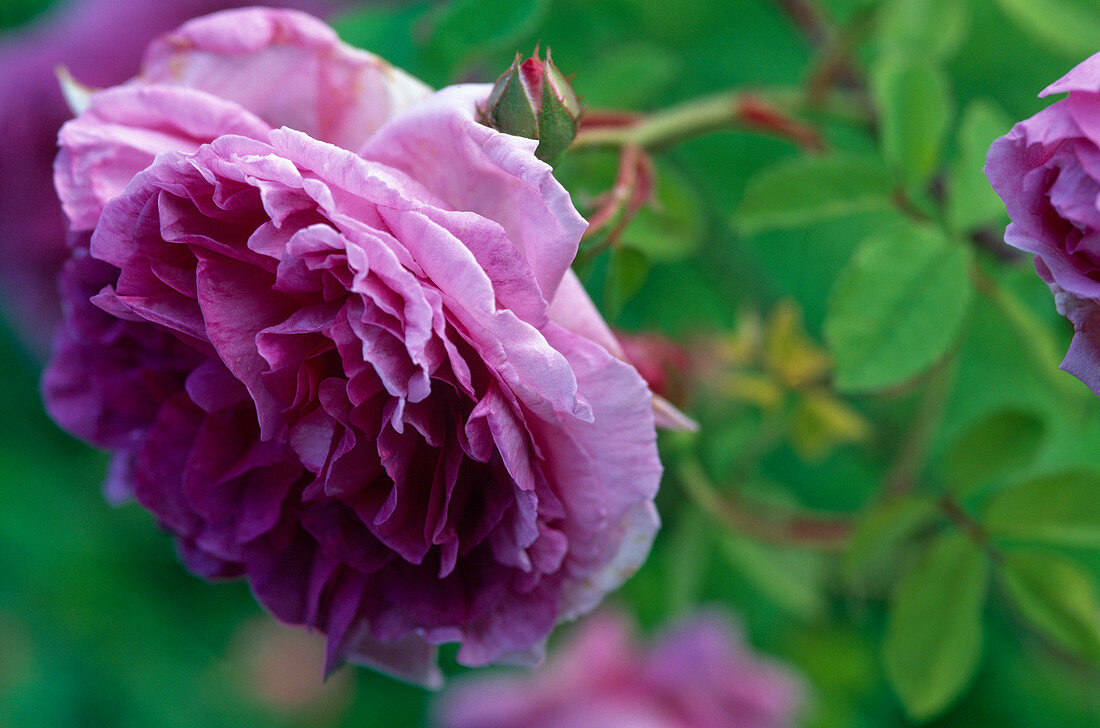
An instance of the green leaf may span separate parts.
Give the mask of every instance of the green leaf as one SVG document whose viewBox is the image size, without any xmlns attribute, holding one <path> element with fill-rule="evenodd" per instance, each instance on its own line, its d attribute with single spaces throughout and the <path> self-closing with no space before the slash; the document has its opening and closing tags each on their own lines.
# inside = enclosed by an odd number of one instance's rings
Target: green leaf
<svg viewBox="0 0 1100 728">
<path fill-rule="evenodd" d="M 957 492 L 967 492 L 977 485 L 991 478 L 1025 466 L 1033 460 L 1042 442 L 1046 430 L 1043 421 L 1030 412 L 1014 409 L 1005 409 L 989 415 L 967 430 L 951 447 L 946 457 L 945 476 L 950 486 Z"/>
<path fill-rule="evenodd" d="M 705 585 L 705 578 L 712 553 L 712 541 L 707 532 L 713 528 L 710 521 L 696 508 L 686 508 L 681 510 L 667 535 L 660 553 L 662 558 L 666 585 L 664 591 L 668 614 L 683 614 L 692 610 L 697 603 Z"/>
<path fill-rule="evenodd" d="M 934 501 L 921 496 L 907 496 L 886 502 L 870 510 L 859 522 L 846 551 L 842 567 L 846 579 L 850 582 L 859 582 L 870 576 L 882 571 L 892 561 L 899 546 L 922 530 L 934 523 L 938 515 L 938 510 Z"/>
<path fill-rule="evenodd" d="M 426 49 L 426 55 L 454 72 L 471 59 L 500 50 L 510 50 L 536 30 L 544 18 L 549 6 L 549 0 L 531 0 L 527 2 L 515 2 L 511 0 L 454 0 L 439 7 L 433 18 L 430 40 Z"/>
<path fill-rule="evenodd" d="M 914 189 L 922 187 L 936 171 L 940 158 L 942 144 L 951 114 L 951 103 L 947 80 L 939 67 L 927 62 L 890 56 L 881 61 L 873 68 L 872 79 L 873 98 L 881 116 L 881 146 L 884 157 L 891 167 L 897 171 L 905 185 Z"/>
<path fill-rule="evenodd" d="M 1060 646 L 1072 652 L 1095 659 L 1100 659 L 1100 599 L 1092 579 L 1074 562 L 1061 556 L 1043 553 L 1007 553 L 1002 563 L 1004 583 L 1010 596 L 1022 615 L 1038 630 Z"/>
<path fill-rule="evenodd" d="M 997 0 L 998 6 L 1024 31 L 1049 48 L 1074 57 L 1084 57 L 1097 51 L 1097 40 L 1100 36 L 1100 5 L 1091 0 Z"/>
<path fill-rule="evenodd" d="M 641 252 L 625 245 L 619 245 L 613 248 L 606 284 L 604 302 L 611 316 L 617 316 L 624 306 L 640 289 L 646 278 L 649 268 L 648 258 Z"/>
<path fill-rule="evenodd" d="M 670 261 L 682 259 L 696 251 L 703 236 L 704 224 L 698 193 L 677 168 L 657 161 L 655 204 L 642 207 L 626 229 L 624 239 L 630 246 L 642 252 L 652 261 Z"/>
<path fill-rule="evenodd" d="M 396 6 L 372 5 L 341 14 L 333 22 L 333 26 L 346 43 L 372 52 L 398 67 L 410 71 L 414 70 L 416 63 L 416 47 L 412 41 L 414 28 L 430 7 L 426 2 L 415 2 Z"/>
<path fill-rule="evenodd" d="M 892 205 L 890 197 L 891 181 L 889 174 L 876 160 L 839 155 L 827 157 L 795 157 L 765 170 L 749 182 L 734 222 L 743 234 L 752 235 L 763 230 L 799 228 L 821 221 L 861 213 L 888 209 Z"/>
<path fill-rule="evenodd" d="M 886 674 L 912 719 L 925 720 L 941 712 L 961 694 L 970 681 L 979 663 L 983 642 L 982 611 L 988 586 L 989 568 L 986 557 L 964 533 L 953 531 L 938 538 L 900 582 L 891 600 L 883 652 Z"/>
<path fill-rule="evenodd" d="M 966 37 L 969 7 L 967 3 L 956 0 L 893 0 L 886 4 L 880 12 L 878 35 L 881 51 L 918 59 L 944 60 L 952 56 Z"/>
<path fill-rule="evenodd" d="M 1100 474 L 1092 472 L 1070 472 L 1030 479 L 1001 492 L 990 501 L 982 517 L 982 522 L 992 535 L 1009 540 L 1048 545 L 1100 549 Z"/>
<path fill-rule="evenodd" d="M 886 228 L 863 242 L 834 285 L 824 324 L 824 336 L 836 363 L 836 388 L 850 392 L 881 390 L 913 378 L 938 360 L 953 343 L 962 325 L 971 295 L 969 248 L 950 243 L 940 232 L 927 228 L 911 225 Z"/>
<path fill-rule="evenodd" d="M 992 188 L 983 170 L 987 152 L 992 141 L 1007 132 L 1012 127 L 1012 121 L 1005 112 L 992 102 L 978 99 L 967 106 L 958 133 L 958 150 L 952 164 L 947 209 L 948 220 L 952 229 L 963 232 L 988 224 L 998 222 L 1005 218 L 1004 205 Z"/>
<path fill-rule="evenodd" d="M 721 537 L 719 552 L 736 572 L 781 609 L 806 621 L 816 621 L 825 614 L 827 607 L 823 591 L 824 564 L 820 554 L 763 544 L 737 535 L 726 534 Z"/>
<path fill-rule="evenodd" d="M 615 48 L 587 63 L 583 74 L 578 76 L 575 88 L 589 105 L 600 108 L 619 108 L 636 109 L 656 101 L 681 72 L 683 63 L 680 57 L 659 46 L 633 44 Z"/>
<path fill-rule="evenodd" d="M 0 29 L 26 22 L 49 9 L 53 3 L 49 0 L 5 0 L 0 6 Z"/>
</svg>

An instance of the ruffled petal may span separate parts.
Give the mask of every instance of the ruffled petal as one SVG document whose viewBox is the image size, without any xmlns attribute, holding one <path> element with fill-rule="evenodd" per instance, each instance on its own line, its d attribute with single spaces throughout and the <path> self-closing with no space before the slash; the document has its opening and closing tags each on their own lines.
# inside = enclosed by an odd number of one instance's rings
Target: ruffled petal
<svg viewBox="0 0 1100 728">
<path fill-rule="evenodd" d="M 331 28 L 318 19 L 298 11 L 251 8 L 212 14 L 189 22 L 153 43 L 146 54 L 140 82 L 195 88 L 239 104 L 275 127 L 287 126 L 352 150 L 358 147 L 380 127 L 406 107 L 431 93 L 427 86 L 374 55 L 343 44 Z"/>
<path fill-rule="evenodd" d="M 453 210 L 474 212 L 499 224 L 530 266 L 546 300 L 551 300 L 560 282 L 576 254 L 580 237 L 588 225 L 576 210 L 566 190 L 554 179 L 551 168 L 533 155 L 536 141 L 500 133 L 476 121 L 477 106 L 487 98 L 490 88 L 486 85 L 459 85 L 439 91 L 385 125 L 360 148 L 361 155 L 403 171 L 424 186 Z"/>
<path fill-rule="evenodd" d="M 157 154 L 166 151 L 192 152 L 222 134 L 238 134 L 263 139 L 270 129 L 256 117 L 235 104 L 204 93 L 182 88 L 123 86 L 94 94 L 89 109 L 62 127 L 60 134 L 61 149 L 54 166 L 55 183 L 73 230 L 89 230 L 94 228 L 107 201 L 120 194 L 137 173 L 149 166 Z"/>
</svg>

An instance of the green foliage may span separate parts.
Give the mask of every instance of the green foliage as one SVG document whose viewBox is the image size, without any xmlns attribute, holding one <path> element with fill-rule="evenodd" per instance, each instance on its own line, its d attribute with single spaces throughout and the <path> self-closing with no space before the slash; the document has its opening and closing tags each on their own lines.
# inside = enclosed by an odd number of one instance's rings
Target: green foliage
<svg viewBox="0 0 1100 728">
<path fill-rule="evenodd" d="M 1015 605 L 1032 626 L 1062 648 L 1094 660 L 1100 660 L 1100 600 L 1092 578 L 1079 565 L 1064 557 L 1041 552 L 1009 552 L 1000 565 L 1005 586 Z"/>
<path fill-rule="evenodd" d="M 876 105 L 881 116 L 881 146 L 884 159 L 898 174 L 903 183 L 911 189 L 921 187 L 937 171 L 944 137 L 948 127 L 952 111 L 948 81 L 939 66 L 921 60 L 889 56 L 878 62 L 872 70 L 871 87 Z"/>
<path fill-rule="evenodd" d="M 734 223 L 743 234 L 751 235 L 762 230 L 796 228 L 834 218 L 887 209 L 891 206 L 889 174 L 878 160 L 838 155 L 827 157 L 795 157 L 766 170 L 753 178 L 748 185 Z"/>
<path fill-rule="evenodd" d="M 934 229 L 910 225 L 885 230 L 865 240 L 835 284 L 825 323 L 825 337 L 837 366 L 836 385 L 841 391 L 860 392 L 880 390 L 902 383 L 926 370 L 947 351 L 959 334 L 972 292 L 968 274 L 970 250 L 952 243 Z"/>
<path fill-rule="evenodd" d="M 1096 52 L 1096 38 L 1100 36 L 1100 6 L 1093 0 L 996 0 L 999 7 L 1025 31 L 1042 44 L 1069 56 L 1083 57 Z"/>
<path fill-rule="evenodd" d="M 982 522 L 993 536 L 1007 541 L 1081 548 L 1100 549 L 1100 475 L 1093 472 L 1065 472 L 1026 480 L 1002 491 L 991 500 L 984 512 Z"/>
<path fill-rule="evenodd" d="M 1022 468 L 1033 460 L 1042 442 L 1045 431 L 1044 422 L 1032 413 L 1015 409 L 1007 409 L 998 411 L 984 418 L 964 433 L 953 445 L 946 458 L 945 475 L 948 482 L 957 492 L 965 493 L 993 477 Z"/>
<path fill-rule="evenodd" d="M 658 102 L 662 93 L 673 83 L 682 71 L 682 61 L 677 55 L 658 45 L 618 47 L 592 60 L 586 67 L 583 77 L 578 77 L 577 91 L 581 94 L 584 101 L 594 107 L 644 108 Z"/>
<path fill-rule="evenodd" d="M 425 48 L 426 57 L 441 66 L 455 72 L 473 60 L 481 58 L 495 51 L 511 49 L 536 30 L 545 17 L 550 5 L 549 0 L 533 0 L 517 3 L 510 0 L 456 0 L 434 8 L 429 20 L 430 39 Z"/>
<path fill-rule="evenodd" d="M 0 6 L 0 29 L 31 21 L 38 15 L 45 11 L 54 4 L 52 0 L 5 0 Z"/>
<path fill-rule="evenodd" d="M 654 203 L 640 209 L 623 237 L 630 245 L 642 253 L 652 262 L 671 262 L 689 257 L 698 250 L 705 227 L 705 222 L 698 203 L 698 193 L 689 180 L 677 167 L 659 163 L 655 166 L 658 174 Z"/>
<path fill-rule="evenodd" d="M 1007 132 L 1011 126 L 1011 121 L 1005 112 L 988 100 L 976 100 L 966 107 L 958 132 L 957 154 L 951 166 L 950 191 L 947 214 L 950 225 L 954 230 L 966 232 L 982 225 L 1003 221 L 1005 215 L 1003 205 L 989 184 L 983 171 L 986 154 L 993 140 Z"/>
<path fill-rule="evenodd" d="M 844 574 L 849 582 L 857 585 L 871 578 L 880 577 L 896 560 L 898 550 L 907 540 L 936 523 L 939 513 L 936 503 L 927 497 L 911 496 L 896 499 L 876 506 L 863 516 L 847 548 L 843 564 Z"/>
<path fill-rule="evenodd" d="M 615 315 L 619 313 L 626 302 L 638 292 L 645 281 L 649 268 L 649 261 L 643 253 L 634 248 L 619 244 L 612 252 L 611 261 L 607 279 L 604 298 L 605 306 Z"/>
<path fill-rule="evenodd" d="M 923 58 L 931 61 L 948 59 L 956 52 L 966 37 L 969 15 L 969 3 L 957 0 L 889 0 L 880 11 L 878 39 L 880 53 L 918 59 Z"/>
<path fill-rule="evenodd" d="M 886 673 L 910 715 L 917 720 L 927 719 L 941 712 L 961 693 L 972 678 L 981 657 L 983 635 L 982 612 L 988 586 L 989 566 L 986 555 L 962 532 L 950 532 L 938 538 L 903 578 L 892 597 L 883 652 Z"/>
<path fill-rule="evenodd" d="M 342 36 L 437 86 L 496 79 L 515 55 L 543 42 L 592 110 L 657 110 L 700 96 L 744 89 L 760 92 L 821 133 L 825 149 L 810 151 L 775 135 L 723 130 L 653 152 L 656 197 L 588 267 L 583 280 L 613 326 L 668 334 L 689 350 L 694 362 L 684 408 L 704 426 L 696 438 L 660 439 L 668 473 L 688 456 L 704 463 L 719 499 L 752 483 L 762 522 L 796 523 L 805 510 L 852 527 L 850 538 L 828 546 L 743 532 L 692 502 L 675 477 L 666 477 L 657 501 L 665 526 L 644 569 L 611 599 L 650 630 L 708 603 L 737 613 L 756 648 L 789 663 L 810 682 L 806 728 L 899 728 L 933 719 L 937 728 L 1097 726 L 1100 535 L 1100 405 L 1056 365 L 1071 335 L 1028 260 L 1011 260 L 987 241 L 1008 221 L 982 170 L 989 142 L 1044 105 L 1034 94 L 1099 46 L 1100 6 L 1091 0 L 823 0 L 817 5 L 830 28 L 816 45 L 779 2 L 711 0 L 549 0 L 420 2 L 346 4 L 334 23 Z M 9 336 L 0 347 L 6 415 L 20 426 L 0 440 L 0 718 L 4 727 L 115 725 L 413 728 L 427 726 L 429 695 L 367 670 L 346 670 L 329 680 L 345 686 L 335 708 L 293 712 L 264 701 L 251 682 L 240 641 L 249 624 L 270 624 L 242 584 L 209 586 L 185 573 L 153 520 L 137 507 L 109 508 L 97 490 L 106 461 L 55 431 L 34 396 L 40 364 L 13 350 Z M 614 183 L 619 154 L 606 150 L 568 152 L 554 170 L 588 217 Z M 806 85 L 840 48 L 833 94 L 810 104 Z M 13 25 L 46 7 L 45 0 L 11 0 L 0 7 L 0 24 Z M 971 285 L 976 270 L 986 273 L 996 290 Z M 800 309 L 804 328 L 775 324 Z M 1000 584 L 985 609 L 990 575 Z"/>
<path fill-rule="evenodd" d="M 688 614 L 697 604 L 705 586 L 704 581 L 711 552 L 712 537 L 708 530 L 711 526 L 697 509 L 684 509 L 678 516 L 676 522 L 665 529 L 666 543 L 664 549 L 667 610 L 669 614 Z"/>
<path fill-rule="evenodd" d="M 825 565 L 819 555 L 801 550 L 765 545 L 751 539 L 731 534 L 723 534 L 718 550 L 732 570 L 731 576 L 746 580 L 777 607 L 802 620 L 813 621 L 821 619 L 827 607 L 823 592 Z"/>
<path fill-rule="evenodd" d="M 379 5 L 357 7 L 338 16 L 333 22 L 334 27 L 345 42 L 371 51 L 398 67 L 414 73 L 418 70 L 418 47 L 410 41 L 421 34 L 425 15 L 431 6 L 424 2 L 411 2 L 395 6 Z"/>
</svg>

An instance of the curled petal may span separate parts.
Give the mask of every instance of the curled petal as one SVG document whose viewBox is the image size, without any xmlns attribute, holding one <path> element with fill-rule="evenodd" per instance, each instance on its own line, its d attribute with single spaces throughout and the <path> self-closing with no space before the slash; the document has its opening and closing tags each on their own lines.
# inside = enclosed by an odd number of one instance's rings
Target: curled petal
<svg viewBox="0 0 1100 728">
<path fill-rule="evenodd" d="M 154 42 L 146 53 L 140 82 L 195 88 L 241 105 L 274 127 L 287 126 L 349 149 L 355 149 L 382 125 L 430 91 L 427 86 L 372 54 L 343 45 L 331 28 L 315 18 L 297 11 L 250 8 L 212 14 L 189 22 Z"/>
</svg>

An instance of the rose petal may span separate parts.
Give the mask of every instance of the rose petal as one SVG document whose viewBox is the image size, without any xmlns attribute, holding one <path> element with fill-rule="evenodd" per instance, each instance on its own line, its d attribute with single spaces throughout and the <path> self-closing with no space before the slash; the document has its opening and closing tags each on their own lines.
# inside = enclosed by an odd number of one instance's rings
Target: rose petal
<svg viewBox="0 0 1100 728">
<path fill-rule="evenodd" d="M 429 87 L 374 55 L 342 44 L 332 29 L 314 17 L 296 11 L 249 8 L 212 14 L 189 22 L 153 43 L 145 56 L 140 82 L 195 88 L 241 105 L 274 127 L 287 126 L 349 149 L 356 149 L 381 126 L 412 103 L 430 94 Z"/>
</svg>

